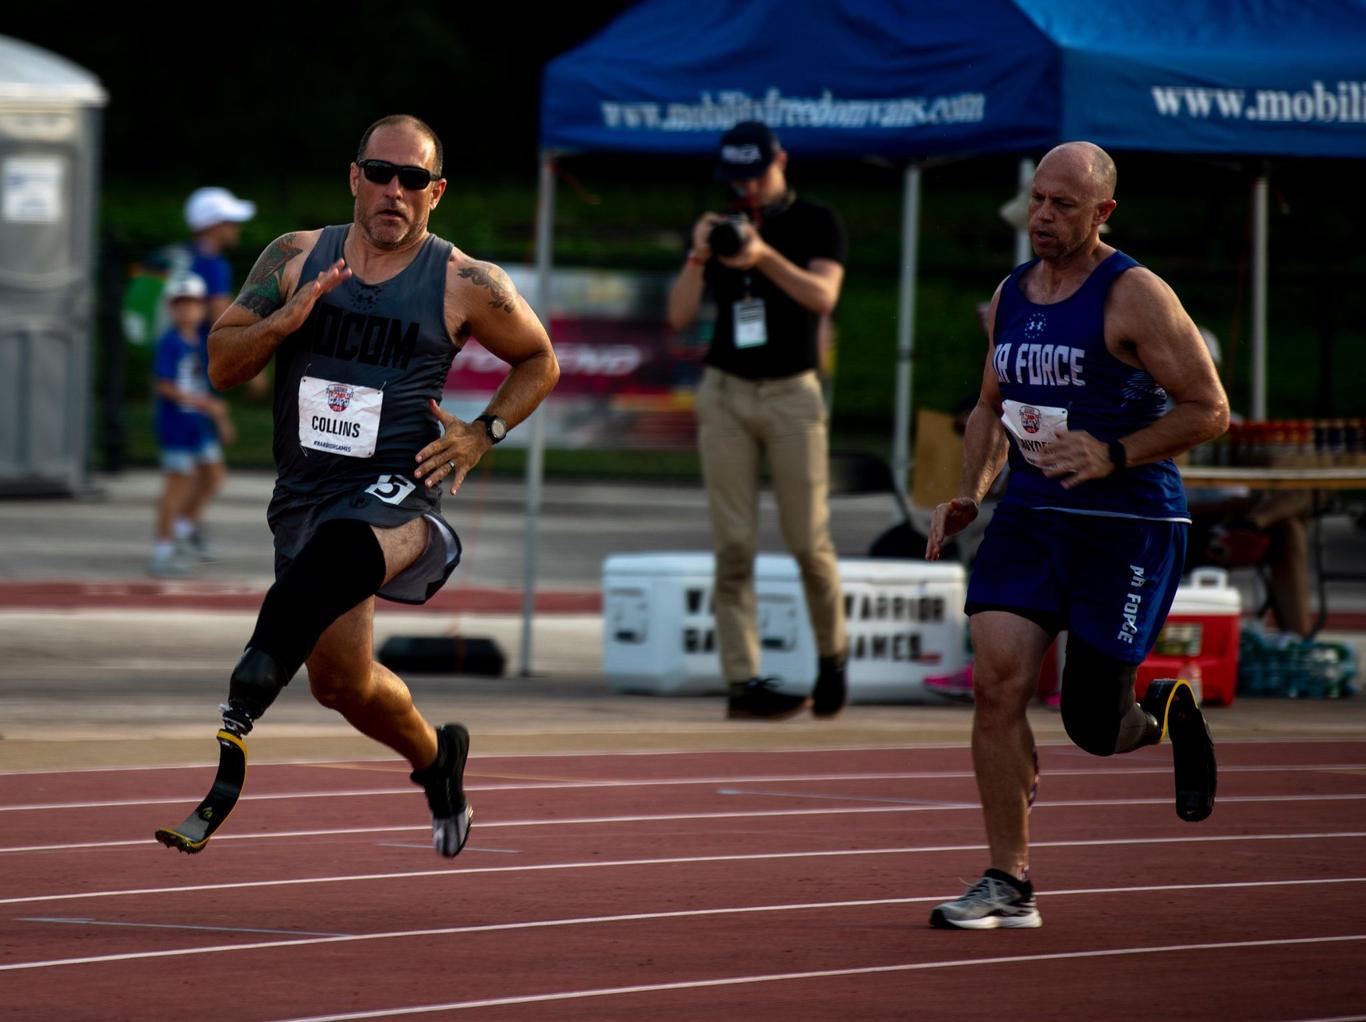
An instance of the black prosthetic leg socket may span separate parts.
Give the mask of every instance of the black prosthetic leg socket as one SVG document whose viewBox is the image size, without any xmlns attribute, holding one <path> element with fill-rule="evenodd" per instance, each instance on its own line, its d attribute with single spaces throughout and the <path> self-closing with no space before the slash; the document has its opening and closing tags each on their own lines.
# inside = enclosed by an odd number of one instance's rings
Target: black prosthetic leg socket
<svg viewBox="0 0 1366 1022">
<path fill-rule="evenodd" d="M 261 717 L 290 679 L 273 657 L 261 650 L 248 647 L 230 676 L 228 704 L 224 707 L 224 728 L 236 734 L 244 737 L 251 729 L 253 722 Z"/>
</svg>

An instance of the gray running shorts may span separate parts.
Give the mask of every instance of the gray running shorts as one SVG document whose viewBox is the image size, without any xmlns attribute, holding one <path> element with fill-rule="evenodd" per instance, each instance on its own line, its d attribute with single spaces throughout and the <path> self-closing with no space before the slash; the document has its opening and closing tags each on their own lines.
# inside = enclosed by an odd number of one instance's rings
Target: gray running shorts
<svg viewBox="0 0 1366 1022">
<path fill-rule="evenodd" d="M 277 579 L 322 522 L 333 519 L 358 519 L 378 528 L 396 528 L 419 516 L 428 522 L 428 541 L 425 550 L 409 567 L 387 583 L 376 595 L 398 603 L 423 604 L 442 587 L 459 562 L 462 550 L 458 535 L 440 513 L 439 500 L 422 484 L 398 475 L 386 475 L 365 488 L 329 495 L 319 500 L 276 490 L 267 516 L 274 538 L 276 575 Z"/>
</svg>

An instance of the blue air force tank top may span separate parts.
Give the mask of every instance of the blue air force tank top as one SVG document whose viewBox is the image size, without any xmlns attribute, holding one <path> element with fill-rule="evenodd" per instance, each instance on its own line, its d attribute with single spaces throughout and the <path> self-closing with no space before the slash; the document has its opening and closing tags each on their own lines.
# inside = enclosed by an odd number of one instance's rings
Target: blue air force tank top
<svg viewBox="0 0 1366 1022">
<path fill-rule="evenodd" d="M 303 326 L 276 349 L 274 454 L 278 473 L 275 501 L 291 503 L 301 497 L 314 500 L 374 483 L 378 476 L 392 474 L 411 481 L 417 452 L 441 435 L 440 425 L 428 406 L 428 398 L 439 400 L 457 348 L 446 327 L 444 313 L 447 264 L 454 246 L 431 234 L 407 268 L 380 284 L 367 284 L 354 275 L 318 301 Z M 301 271 L 300 281 L 308 282 L 341 257 L 350 224 L 324 228 Z"/>
<path fill-rule="evenodd" d="M 1009 461 L 1011 472 L 1002 504 L 1080 513 L 1188 522 L 1184 491 L 1178 470 L 1171 459 L 1130 468 L 1067 490 L 1036 467 L 1058 430 L 1085 431 L 1103 442 L 1121 438 L 1153 423 L 1167 408 L 1167 394 L 1147 372 L 1124 363 L 1108 352 L 1104 335 L 1104 308 L 1109 289 L 1118 275 L 1139 264 L 1118 250 L 1096 267 L 1074 295 L 1053 304 L 1034 304 L 1023 294 L 1021 278 L 1038 260 L 1017 267 L 1002 287 L 995 320 L 993 365 L 1005 406 L 1002 418 L 1010 439 Z"/>
</svg>

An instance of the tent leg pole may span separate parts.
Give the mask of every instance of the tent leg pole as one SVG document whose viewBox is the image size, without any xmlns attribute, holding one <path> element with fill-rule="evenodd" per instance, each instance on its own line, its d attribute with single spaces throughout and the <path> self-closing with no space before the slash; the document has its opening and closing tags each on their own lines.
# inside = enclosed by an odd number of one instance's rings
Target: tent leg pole
<svg viewBox="0 0 1366 1022">
<path fill-rule="evenodd" d="M 1254 421 L 1263 421 L 1267 419 L 1266 385 L 1267 335 L 1267 294 L 1269 178 L 1264 168 L 1254 183 L 1252 198 L 1253 204 L 1253 245 L 1251 290 L 1252 298 L 1252 318 L 1251 416 Z"/>
<path fill-rule="evenodd" d="M 907 483 L 910 465 L 909 447 L 912 395 L 912 364 L 914 349 L 914 325 L 920 208 L 921 166 L 913 163 L 906 167 L 903 186 L 902 255 L 900 280 L 897 343 L 895 415 L 892 454 L 892 469 L 895 486 L 903 499 L 907 496 Z"/>
<path fill-rule="evenodd" d="M 1033 255 L 1029 232 L 1027 227 L 1015 231 L 1014 265 L 1018 266 L 1028 261 Z M 1032 188 L 1033 178 L 1036 168 L 1035 164 L 1031 158 L 1021 158 L 1018 165 L 1017 183 L 1019 191 L 1026 193 Z"/>
<path fill-rule="evenodd" d="M 524 570 L 519 674 L 523 677 L 531 676 L 532 636 L 534 623 L 539 513 L 541 504 L 541 487 L 544 471 L 545 413 L 532 414 L 529 424 L 531 432 L 525 468 L 525 507 Z M 548 333 L 551 321 L 550 309 L 555 180 L 553 155 L 547 152 L 542 154 L 540 170 L 537 212 L 536 262 L 537 276 L 535 307 Z"/>
</svg>

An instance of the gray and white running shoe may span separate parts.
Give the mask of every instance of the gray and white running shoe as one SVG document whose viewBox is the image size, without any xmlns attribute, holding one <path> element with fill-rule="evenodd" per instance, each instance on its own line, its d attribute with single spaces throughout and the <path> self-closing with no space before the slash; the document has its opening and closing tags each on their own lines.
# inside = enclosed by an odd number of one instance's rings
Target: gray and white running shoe
<svg viewBox="0 0 1366 1022">
<path fill-rule="evenodd" d="M 963 897 L 938 905 L 931 914 L 930 923 L 935 928 L 950 929 L 1036 928 L 1043 925 L 1031 884 L 1017 880 L 1002 871 L 989 868 L 980 880 L 968 888 Z"/>
</svg>

